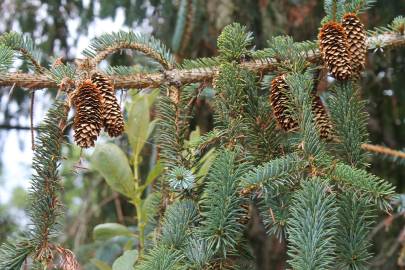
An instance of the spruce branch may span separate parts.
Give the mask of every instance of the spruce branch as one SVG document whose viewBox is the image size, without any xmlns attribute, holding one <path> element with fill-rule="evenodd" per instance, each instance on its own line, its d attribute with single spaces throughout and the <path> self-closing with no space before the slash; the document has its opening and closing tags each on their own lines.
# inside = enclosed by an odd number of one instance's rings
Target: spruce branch
<svg viewBox="0 0 405 270">
<path fill-rule="evenodd" d="M 181 262 L 184 258 L 180 251 L 172 248 L 170 246 L 158 245 L 152 249 L 147 253 L 143 259 L 136 268 L 138 270 L 149 270 L 153 269 L 160 270 L 179 270 L 185 268 L 181 268 Z"/>
<path fill-rule="evenodd" d="M 391 157 L 395 159 L 405 159 L 405 152 L 396 150 L 386 147 L 379 145 L 377 145 L 367 144 L 366 143 L 361 145 L 362 148 L 367 151 L 385 156 L 387 156 Z"/>
<path fill-rule="evenodd" d="M 337 224 L 335 196 L 327 191 L 330 189 L 327 182 L 317 178 L 306 180 L 302 183 L 301 188 L 294 196 L 291 211 L 291 216 L 288 220 L 287 232 L 289 243 L 288 254 L 290 258 L 288 262 L 290 263 L 293 269 L 300 270 L 315 269 L 319 270 L 334 269 L 334 251 L 335 245 L 333 238 L 336 232 L 335 229 Z"/>
<path fill-rule="evenodd" d="M 246 27 L 241 25 L 237 23 L 232 23 L 234 24 L 227 25 L 223 30 L 218 38 L 218 48 L 220 55 L 222 58 L 230 61 L 234 60 L 239 61 L 241 57 L 246 56 L 250 54 L 250 51 L 246 48 L 252 45 L 253 37 L 252 33 L 247 31 Z"/>
<path fill-rule="evenodd" d="M 186 257 L 188 266 L 187 269 L 204 270 L 211 260 L 215 254 L 215 250 L 212 242 L 197 236 L 188 238 L 185 248 L 182 250 Z"/>
<path fill-rule="evenodd" d="M 342 18 L 344 11 L 344 7 L 345 1 L 343 0 L 325 0 L 324 3 L 324 10 L 326 14 L 326 21 L 340 21 L 341 17 Z"/>
<path fill-rule="evenodd" d="M 395 190 L 392 184 L 376 176 L 371 174 L 364 170 L 360 169 L 352 168 L 354 167 L 341 163 L 339 163 L 334 166 L 329 174 L 330 178 L 335 181 L 339 185 L 343 187 L 354 191 L 358 191 L 364 198 L 377 204 L 379 208 L 387 212 L 391 210 L 391 206 L 390 201 L 393 198 Z"/>
<path fill-rule="evenodd" d="M 13 62 L 13 60 L 14 54 L 12 49 L 7 46 L 3 44 L 0 44 L 0 72 L 4 72 L 8 70 L 11 66 Z"/>
<path fill-rule="evenodd" d="M 116 89 L 124 88 L 127 89 L 133 88 L 137 89 L 150 87 L 155 88 L 165 84 L 183 85 L 197 82 L 210 81 L 218 71 L 218 65 L 212 66 L 210 64 L 206 67 L 202 68 L 183 69 L 174 69 L 165 71 L 162 73 L 157 73 L 137 74 L 121 76 L 109 76 L 114 83 Z M 58 84 L 46 75 L 38 75 L 16 72 L 10 73 L 5 73 L 0 76 L 0 86 L 10 86 L 15 85 L 19 87 L 31 89 L 51 88 L 58 89 Z M 401 46 L 405 46 L 405 36 L 394 32 L 389 32 L 368 37 L 368 45 L 369 49 L 374 50 L 378 45 L 378 48 L 384 48 Z M 245 61 L 239 64 L 241 68 L 244 68 L 257 73 L 261 73 L 276 70 L 278 65 L 277 59 L 271 58 L 260 58 L 249 61 Z M 307 60 L 311 62 L 318 63 L 320 60 L 319 50 L 307 54 Z M 206 60 L 205 63 L 210 62 L 214 62 Z"/>
<path fill-rule="evenodd" d="M 247 116 L 246 108 L 248 100 L 249 82 L 254 80 L 249 71 L 240 68 L 239 66 L 232 63 L 224 63 L 221 66 L 215 80 L 214 87 L 216 91 L 216 97 L 214 101 L 214 109 L 215 113 L 214 118 L 214 123 L 218 130 L 225 132 L 227 136 L 223 138 L 225 143 L 231 148 L 237 145 L 245 145 L 245 135 L 244 131 L 248 129 L 248 124 L 246 118 L 241 115 Z"/>
<path fill-rule="evenodd" d="M 160 244 L 166 245 L 180 250 L 184 245 L 186 239 L 190 233 L 191 228 L 198 218 L 198 214 L 197 207 L 193 201 L 189 200 L 185 200 L 183 201 L 178 201 L 168 207 L 165 213 L 162 225 L 162 232 L 160 242 Z"/>
<path fill-rule="evenodd" d="M 29 255 L 30 254 L 35 251 L 35 247 L 27 237 L 23 237 L 12 242 L 7 242 L 3 243 L 0 247 L 0 269 L 9 270 L 16 270 L 21 269 L 24 262 Z"/>
<path fill-rule="evenodd" d="M 259 201 L 259 213 L 261 217 L 266 230 L 267 235 L 272 236 L 276 236 L 281 242 L 285 237 L 285 230 L 288 223 L 288 218 L 290 217 L 292 198 L 292 193 L 289 186 L 281 186 L 280 191 L 276 192 L 267 192 L 262 200 Z"/>
<path fill-rule="evenodd" d="M 320 136 L 314 120 L 312 109 L 311 91 L 313 87 L 312 74 L 308 71 L 302 74 L 293 73 L 285 78 L 286 82 L 288 85 L 291 93 L 287 93 L 290 97 L 292 105 L 291 111 L 295 112 L 299 125 L 299 133 L 301 141 L 299 143 L 305 155 L 309 160 L 314 159 L 325 162 L 326 154 L 323 142 L 320 140 Z"/>
<path fill-rule="evenodd" d="M 353 13 L 358 14 L 363 13 L 374 6 L 374 4 L 378 1 L 376 0 L 353 0 L 349 1 L 346 1 L 344 8 L 346 14 L 347 13 Z"/>
<path fill-rule="evenodd" d="M 12 267 L 22 264 L 27 255 L 32 255 L 34 259 L 46 265 L 50 263 L 53 259 L 54 247 L 52 243 L 60 230 L 58 220 L 62 212 L 61 205 L 58 198 L 58 193 L 61 189 L 61 185 L 58 173 L 58 169 L 61 155 L 61 147 L 63 139 L 63 130 L 68 111 L 68 107 L 64 101 L 57 100 L 48 112 L 42 124 L 38 127 L 39 135 L 36 140 L 36 147 L 34 151 L 33 165 L 34 173 L 31 180 L 31 188 L 29 194 L 30 207 L 28 213 L 33 226 L 30 228 L 25 240 L 14 243 L 4 244 L 0 249 L 0 263 L 5 266 L 0 269 L 20 269 Z"/>
<path fill-rule="evenodd" d="M 107 56 L 123 49 L 130 49 L 144 53 L 147 56 L 159 63 L 166 69 L 170 69 L 173 67 L 174 61 L 173 57 L 163 44 L 158 40 L 153 37 L 132 32 L 119 31 L 111 34 L 104 34 L 92 40 L 89 48 L 83 51 L 84 55 L 91 58 L 97 64 L 107 57 Z"/>
<path fill-rule="evenodd" d="M 30 37 L 21 35 L 21 34 L 14 32 L 9 32 L 0 36 L 0 43 L 8 47 L 17 52 L 21 53 L 22 57 L 30 63 L 34 68 L 37 73 L 41 74 L 45 74 L 45 69 L 40 64 L 40 54 L 36 47 L 35 48 L 34 42 Z"/>
<path fill-rule="evenodd" d="M 42 125 L 39 126 L 39 135 L 36 142 L 36 148 L 34 152 L 33 165 L 35 172 L 32 178 L 32 186 L 29 195 L 31 205 L 29 213 L 31 220 L 34 225 L 30 232 L 35 248 L 35 253 L 34 257 L 40 261 L 47 262 L 52 258 L 52 251 L 50 245 L 59 231 L 59 225 L 58 220 L 62 211 L 58 197 L 58 193 L 61 189 L 61 185 L 58 171 L 61 147 L 63 139 L 63 126 L 60 125 L 66 120 L 68 109 L 65 101 L 56 101 L 54 105 L 49 111 Z"/>
<path fill-rule="evenodd" d="M 335 127 L 337 138 L 336 150 L 349 165 L 357 166 L 366 165 L 368 155 L 361 146 L 368 142 L 368 134 L 367 125 L 368 115 L 365 110 L 366 102 L 360 99 L 358 86 L 351 82 L 336 85 L 332 90 L 333 93 L 328 102 L 331 119 Z"/>
<path fill-rule="evenodd" d="M 346 191 L 338 196 L 338 204 L 339 208 L 338 213 L 338 223 L 335 239 L 336 243 L 336 249 L 337 265 L 338 269 L 355 269 L 362 270 L 368 269 L 368 260 L 373 256 L 368 250 L 371 245 L 368 235 L 374 223 L 373 220 L 375 218 L 372 209 L 372 205 L 366 200 L 352 191 Z"/>
<path fill-rule="evenodd" d="M 283 157 L 270 161 L 252 170 L 243 176 L 240 183 L 241 188 L 247 192 L 250 190 L 252 190 L 263 187 L 269 187 L 272 189 L 277 190 L 279 186 L 280 186 L 286 183 L 286 177 L 293 173 L 301 170 L 305 167 L 307 163 L 296 153 L 291 153 L 293 154 L 288 154 Z"/>
<path fill-rule="evenodd" d="M 180 87 L 168 86 L 162 90 L 166 92 L 159 96 L 157 105 L 158 115 L 158 127 L 157 138 L 160 149 L 160 154 L 166 168 L 170 170 L 178 166 L 188 167 L 185 158 L 182 154 L 184 149 L 184 143 L 188 126 L 189 117 L 186 113 L 188 110 L 188 104 L 193 92 L 193 86 L 187 86 L 182 89 Z"/>
<path fill-rule="evenodd" d="M 239 182 L 241 178 L 247 170 L 247 164 L 238 162 L 236 153 L 228 150 L 223 150 L 214 161 L 206 180 L 206 187 L 202 196 L 201 205 L 201 214 L 203 218 L 201 222 L 201 227 L 200 232 L 202 236 L 212 242 L 216 252 L 223 258 L 233 252 L 241 239 L 243 231 L 243 226 L 239 221 L 246 215 L 245 211 L 241 206 L 242 200 L 239 195 Z"/>
</svg>

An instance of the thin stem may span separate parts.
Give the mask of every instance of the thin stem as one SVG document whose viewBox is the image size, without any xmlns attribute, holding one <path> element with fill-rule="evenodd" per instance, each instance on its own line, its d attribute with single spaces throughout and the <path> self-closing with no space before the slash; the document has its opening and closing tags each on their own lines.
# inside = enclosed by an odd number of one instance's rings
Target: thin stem
<svg viewBox="0 0 405 270">
<path fill-rule="evenodd" d="M 143 208 L 142 195 L 142 191 L 140 187 L 139 168 L 139 156 L 135 155 L 133 160 L 134 180 L 135 192 L 135 196 L 132 200 L 133 205 L 135 206 L 136 212 L 136 216 L 137 224 L 139 232 L 139 253 L 141 257 L 143 255 L 145 239 L 144 235 L 145 227 L 145 218 Z"/>
<path fill-rule="evenodd" d="M 34 128 L 33 120 L 34 116 L 34 105 L 35 97 L 35 93 L 34 89 L 31 93 L 30 113 L 30 124 L 31 138 L 32 150 L 35 150 L 35 145 Z"/>
</svg>

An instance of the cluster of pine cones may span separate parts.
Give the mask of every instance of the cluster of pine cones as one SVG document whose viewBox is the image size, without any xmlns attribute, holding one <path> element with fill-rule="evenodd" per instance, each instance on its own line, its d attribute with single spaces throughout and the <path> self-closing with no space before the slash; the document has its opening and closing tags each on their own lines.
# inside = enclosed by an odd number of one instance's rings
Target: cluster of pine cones
<svg viewBox="0 0 405 270">
<path fill-rule="evenodd" d="M 279 126 L 284 130 L 288 132 L 297 130 L 299 126 L 297 120 L 293 116 L 291 109 L 288 104 L 289 104 L 289 100 L 288 94 L 289 88 L 285 80 L 285 75 L 279 75 L 272 80 L 271 85 L 269 100 L 272 107 L 274 116 L 277 121 Z M 314 93 L 311 97 L 312 109 L 313 114 L 315 119 L 314 119 L 319 132 L 320 137 L 328 140 L 332 139 L 332 125 L 328 114 L 319 96 L 318 97 Z"/>
<path fill-rule="evenodd" d="M 366 38 L 364 26 L 356 15 L 352 13 L 348 13 L 342 18 L 342 23 L 330 22 L 325 24 L 320 31 L 319 35 L 321 56 L 332 76 L 338 80 L 347 80 L 353 77 L 357 77 L 362 69 L 364 69 L 365 65 L 367 47 L 366 46 Z M 289 106 L 288 94 L 289 88 L 285 80 L 285 75 L 280 75 L 272 79 L 269 100 L 272 107 L 274 116 L 281 128 L 287 132 L 296 130 L 299 126 L 297 121 L 293 116 L 292 110 Z M 319 97 L 314 94 L 312 96 L 312 111 L 315 119 L 314 120 L 319 132 L 321 138 L 329 140 L 333 139 L 332 125 L 327 111 Z"/>
<path fill-rule="evenodd" d="M 322 57 L 327 66 L 329 71 L 336 80 L 347 80 L 354 76 L 358 76 L 360 72 L 365 66 L 366 54 L 367 49 L 366 44 L 366 37 L 364 29 L 364 26 L 356 15 L 352 13 L 348 13 L 343 18 L 341 23 L 335 22 L 334 21 L 324 24 L 319 33 L 320 49 Z"/>
<path fill-rule="evenodd" d="M 116 98 L 113 85 L 108 78 L 100 73 L 94 73 L 91 77 L 91 79 L 84 80 L 70 96 L 71 101 L 76 109 L 73 126 L 74 132 L 74 139 L 77 145 L 83 148 L 88 148 L 94 146 L 102 128 L 112 137 L 120 136 L 124 130 L 124 122 L 121 110 Z"/>
</svg>

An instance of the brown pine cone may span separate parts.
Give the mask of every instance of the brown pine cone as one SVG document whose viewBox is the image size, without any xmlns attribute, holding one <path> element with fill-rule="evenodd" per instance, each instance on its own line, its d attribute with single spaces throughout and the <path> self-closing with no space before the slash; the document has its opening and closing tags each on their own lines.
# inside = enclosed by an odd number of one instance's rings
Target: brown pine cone
<svg viewBox="0 0 405 270">
<path fill-rule="evenodd" d="M 284 75 L 279 75 L 272 80 L 271 85 L 271 90 L 269 100 L 272 107 L 274 116 L 278 123 L 280 127 L 287 131 L 292 131 L 298 129 L 298 124 L 296 120 L 292 117 L 292 113 L 289 109 L 288 102 L 289 102 L 287 92 L 289 89 L 288 85 L 286 84 Z"/>
<path fill-rule="evenodd" d="M 345 31 L 347 38 L 347 47 L 351 57 L 351 64 L 353 73 L 359 75 L 360 71 L 364 69 L 365 66 L 367 49 L 366 42 L 366 36 L 364 26 L 356 15 L 352 13 L 347 13 L 343 18 L 342 25 Z"/>
<path fill-rule="evenodd" d="M 114 88 L 112 84 L 108 78 L 100 73 L 94 73 L 92 76 L 92 81 L 96 86 L 100 92 L 103 98 L 103 110 L 102 114 L 103 118 L 104 130 L 108 133 L 110 137 L 115 137 L 121 135 L 124 130 L 124 122 L 122 113 L 119 105 L 115 95 Z"/>
<path fill-rule="evenodd" d="M 81 83 L 77 89 L 74 94 L 73 103 L 76 109 L 73 126 L 74 132 L 74 139 L 77 145 L 84 148 L 92 147 L 97 139 L 102 127 L 102 97 L 100 92 L 92 82 L 92 81 L 88 79 Z"/>
<path fill-rule="evenodd" d="M 319 96 L 314 95 L 312 99 L 312 111 L 314 115 L 315 121 L 315 123 L 318 129 L 320 137 L 324 139 L 331 140 L 333 136 L 332 127 L 329 116 Z"/>
<path fill-rule="evenodd" d="M 329 22 L 324 25 L 321 30 L 318 37 L 319 38 L 321 55 L 329 70 L 333 77 L 339 80 L 345 80 L 349 79 L 352 73 L 352 69 L 350 63 L 351 60 L 349 52 L 347 48 L 347 39 L 345 31 L 343 27 L 339 24 L 335 22 Z"/>
</svg>

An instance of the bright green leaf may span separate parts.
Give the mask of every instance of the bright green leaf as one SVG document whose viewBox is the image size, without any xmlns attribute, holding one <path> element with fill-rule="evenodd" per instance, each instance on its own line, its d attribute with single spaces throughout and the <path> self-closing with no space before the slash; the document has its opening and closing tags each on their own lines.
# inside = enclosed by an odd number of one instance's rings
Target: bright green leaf
<svg viewBox="0 0 405 270">
<path fill-rule="evenodd" d="M 125 196 L 132 197 L 134 196 L 135 192 L 133 177 L 127 158 L 122 150 L 117 146 L 109 143 L 105 144 L 98 144 L 91 158 L 91 164 L 93 168 L 100 172 L 100 173 L 106 180 L 108 184 L 113 190 L 125 195 Z"/>
<path fill-rule="evenodd" d="M 129 251 L 125 251 L 123 255 L 117 258 L 114 262 L 112 268 L 112 270 L 130 270 L 134 269 L 133 265 L 134 265 L 138 257 L 138 253 L 137 250 L 127 250 Z"/>
<path fill-rule="evenodd" d="M 142 186 L 141 189 L 145 189 L 146 188 L 162 173 L 164 169 L 163 165 L 158 161 L 151 171 L 149 173 L 145 182 Z"/>
<path fill-rule="evenodd" d="M 148 103 L 149 107 L 153 107 L 152 106 L 159 94 L 159 89 L 156 89 L 149 93 L 150 94 L 145 95 Z"/>
<path fill-rule="evenodd" d="M 93 258 L 92 260 L 91 258 L 91 263 L 96 266 L 99 270 L 112 270 L 110 266 L 106 263 L 103 261 L 99 260 L 95 258 Z"/>
<path fill-rule="evenodd" d="M 158 121 L 158 119 L 155 119 L 149 123 L 148 131 L 147 135 L 148 133 L 147 137 L 149 138 L 152 134 L 152 132 L 153 132 Z"/>
<path fill-rule="evenodd" d="M 126 132 L 133 150 L 133 155 L 138 155 L 142 149 L 147 139 L 152 133 L 156 123 L 156 121 L 150 122 L 150 116 L 149 118 L 150 109 L 159 93 L 157 89 L 148 94 L 141 94 L 139 93 L 133 96 L 132 97 L 132 101 L 127 105 L 128 113 L 128 119 L 126 123 Z"/>
<path fill-rule="evenodd" d="M 141 96 L 143 97 L 139 98 L 134 98 L 129 107 L 128 120 L 127 120 L 125 129 L 130 143 L 133 151 L 134 156 L 138 155 L 142 149 L 148 137 L 148 132 L 150 119 L 149 114 L 149 108 L 148 103 L 146 97 Z"/>
<path fill-rule="evenodd" d="M 106 240 L 116 236 L 131 236 L 133 235 L 131 231 L 125 226 L 117 223 L 103 223 L 105 224 L 100 224 L 96 226 L 93 230 L 93 238 L 96 240 Z"/>
</svg>

